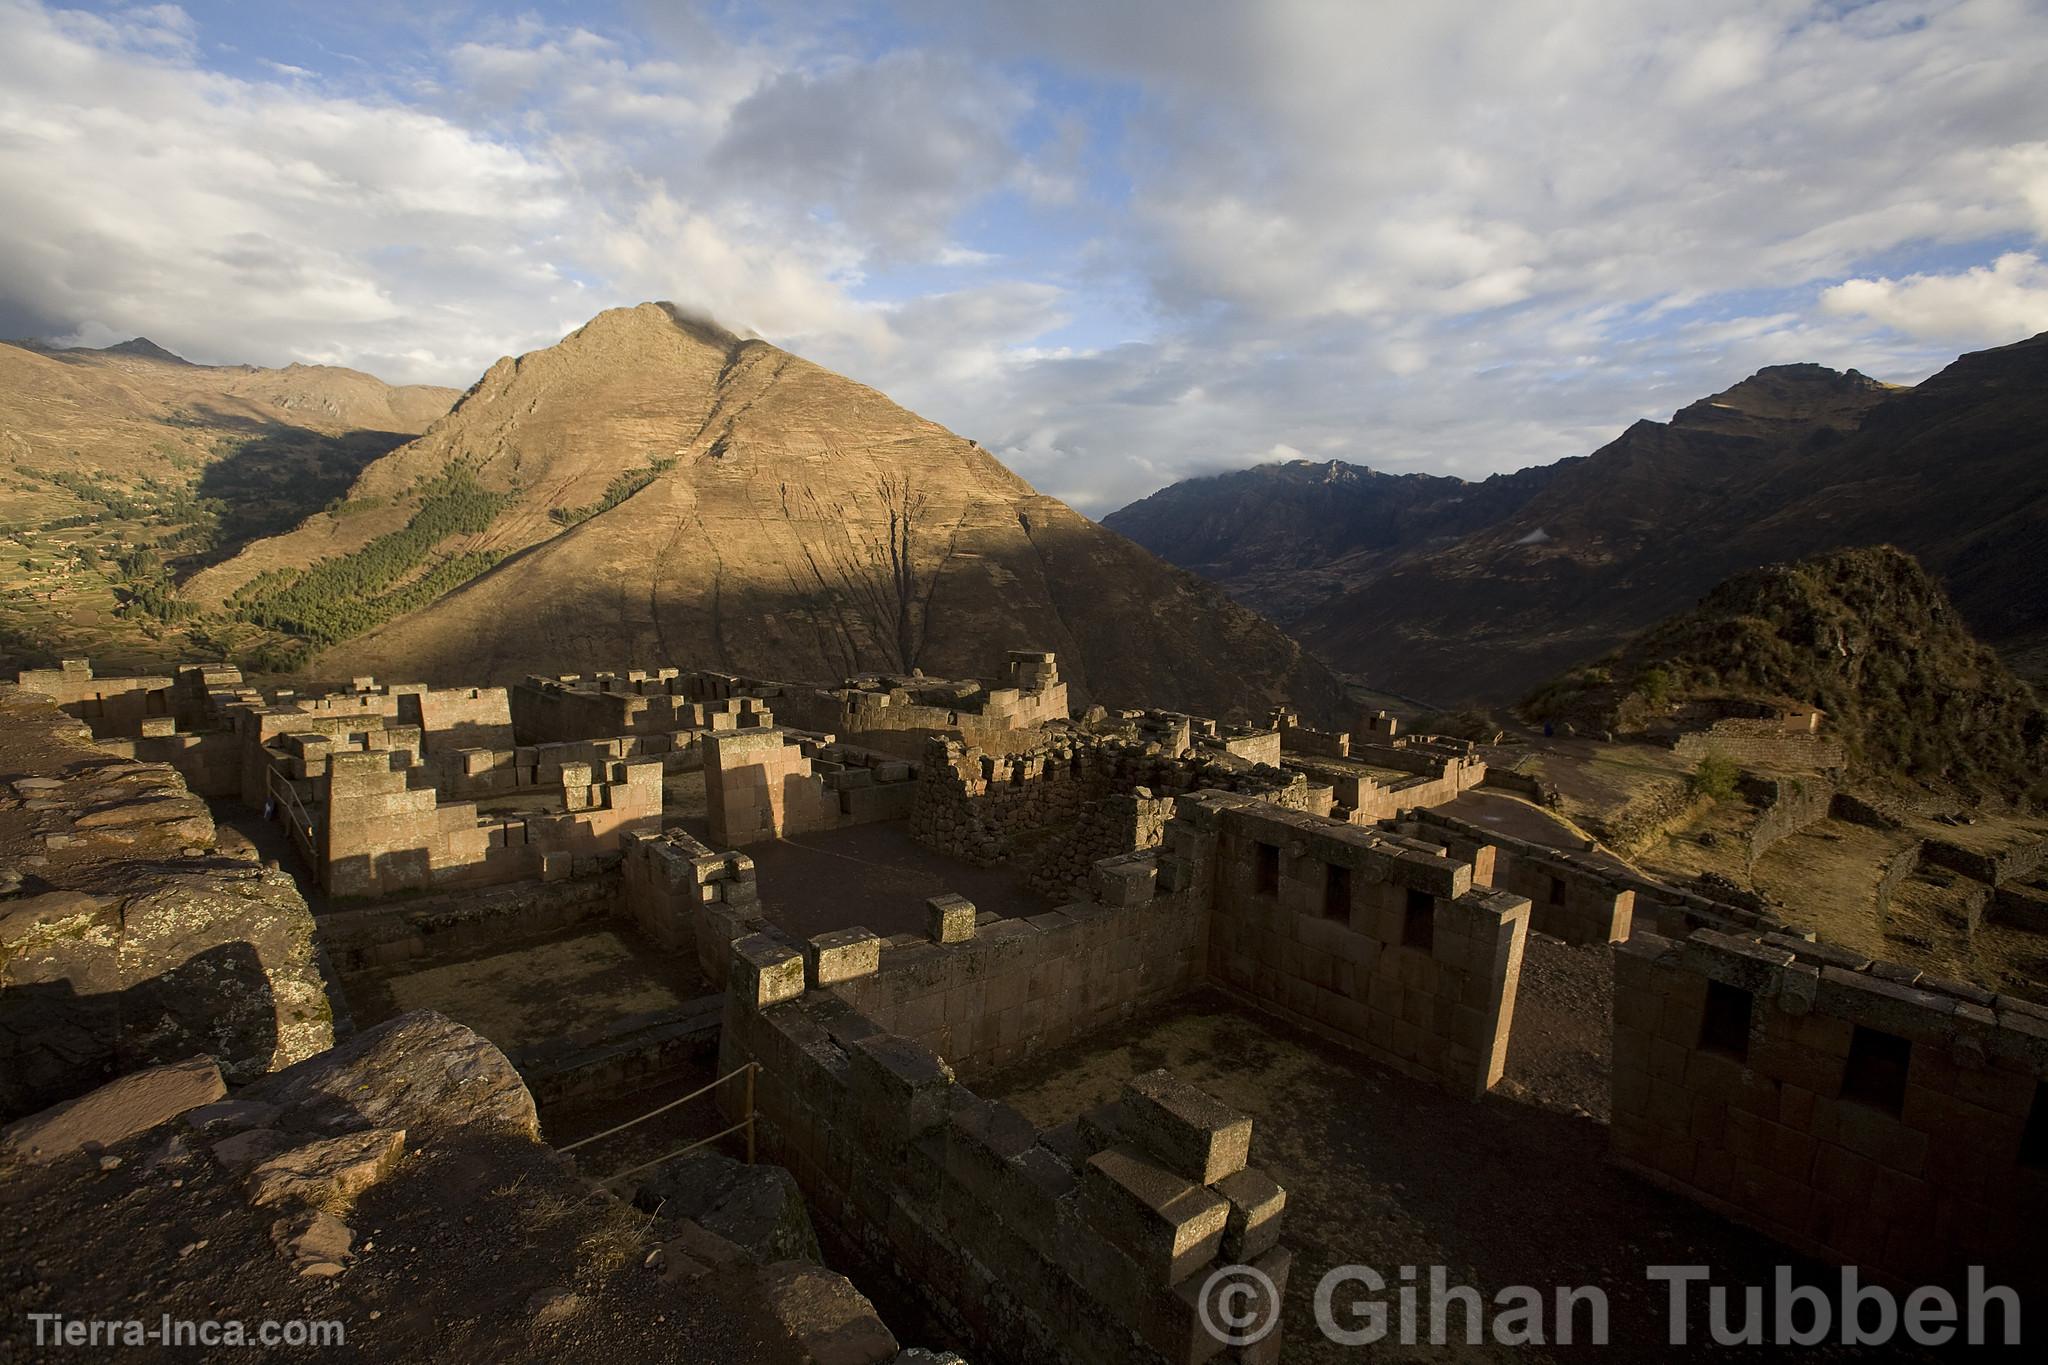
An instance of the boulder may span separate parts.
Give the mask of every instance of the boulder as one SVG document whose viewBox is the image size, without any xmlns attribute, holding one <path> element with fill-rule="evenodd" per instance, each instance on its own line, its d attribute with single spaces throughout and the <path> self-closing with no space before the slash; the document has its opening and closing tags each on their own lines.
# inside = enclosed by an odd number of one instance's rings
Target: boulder
<svg viewBox="0 0 2048 1365">
<path fill-rule="evenodd" d="M 503 1052 L 475 1032 L 433 1011 L 407 1013 L 363 1032 L 327 1052 L 275 1074 L 245 1089 L 237 1098 L 276 1105 L 282 1112 L 280 1127 L 341 1132 L 368 1127 L 403 1128 L 417 1145 L 433 1145 L 441 1134 L 491 1129 L 537 1141 L 541 1133 L 533 1097 Z"/>
<path fill-rule="evenodd" d="M 38 1113 L 0 1130 L 0 1151 L 40 1165 L 54 1161 L 72 1153 L 106 1148 L 225 1096 L 225 1084 L 219 1067 L 211 1057 L 199 1057 L 130 1074 L 75 1099 Z"/>
<path fill-rule="evenodd" d="M 257 1164 L 248 1175 L 249 1200 L 257 1206 L 300 1204 L 339 1213 L 350 1207 L 358 1195 L 388 1176 L 403 1156 L 407 1134 L 404 1129 L 370 1129 L 304 1143 Z"/>
</svg>

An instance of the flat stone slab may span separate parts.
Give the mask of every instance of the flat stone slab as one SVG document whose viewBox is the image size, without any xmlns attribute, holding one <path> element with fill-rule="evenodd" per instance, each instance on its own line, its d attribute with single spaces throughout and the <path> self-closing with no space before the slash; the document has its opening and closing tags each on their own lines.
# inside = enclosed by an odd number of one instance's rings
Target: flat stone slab
<svg viewBox="0 0 2048 1365">
<path fill-rule="evenodd" d="M 0 1132 L 0 1150 L 36 1164 L 46 1164 L 78 1151 L 111 1146 L 225 1096 L 226 1088 L 219 1066 L 208 1056 L 133 1073 L 82 1096 L 20 1120 Z"/>
</svg>

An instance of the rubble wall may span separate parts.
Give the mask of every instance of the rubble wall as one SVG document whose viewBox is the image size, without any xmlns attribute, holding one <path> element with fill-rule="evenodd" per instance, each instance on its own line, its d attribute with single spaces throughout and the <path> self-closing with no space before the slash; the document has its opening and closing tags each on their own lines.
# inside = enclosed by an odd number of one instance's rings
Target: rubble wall
<svg viewBox="0 0 2048 1365">
<path fill-rule="evenodd" d="M 1094 805 L 1110 795 L 1134 795 L 1153 800 L 1201 790 L 1248 791 L 1280 805 L 1327 815 L 1332 801 L 1331 789 L 1284 770 L 1220 757 L 1175 758 L 1155 746 L 1099 739 L 1076 731 L 1054 730 L 1026 751 L 997 757 L 952 738 L 929 742 L 919 772 L 910 818 L 910 833 L 925 845 L 980 866 L 1001 864 L 1049 830 L 1069 831 Z"/>
<path fill-rule="evenodd" d="M 1745 836 L 1746 869 L 1753 875 L 1757 862 L 1776 844 L 1829 817 L 1837 791 L 1833 782 L 1813 777 L 1760 778 L 1750 777 L 1743 782 L 1743 795 L 1760 807 L 1759 816 Z"/>
<path fill-rule="evenodd" d="M 1673 750 L 1683 760 L 1694 763 L 1714 753 L 1742 766 L 1778 771 L 1808 769 L 1833 772 L 1847 767 L 1847 753 L 1841 740 L 1834 735 L 1788 730 L 1780 720 L 1738 719 L 1719 720 L 1705 730 L 1680 735 Z"/>
</svg>

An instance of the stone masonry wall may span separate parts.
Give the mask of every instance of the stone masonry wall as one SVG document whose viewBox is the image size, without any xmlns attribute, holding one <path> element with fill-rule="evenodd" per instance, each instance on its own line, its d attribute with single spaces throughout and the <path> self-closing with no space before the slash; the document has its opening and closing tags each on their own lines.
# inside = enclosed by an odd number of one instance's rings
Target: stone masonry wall
<svg viewBox="0 0 2048 1365">
<path fill-rule="evenodd" d="M 1085 805 L 1072 827 L 1058 834 L 1032 856 L 1027 883 L 1033 890 L 1055 898 L 1085 895 L 1093 867 L 1103 859 L 1159 846 L 1174 812 L 1175 798 L 1153 796 L 1148 788 L 1139 788 L 1135 794 L 1112 794 Z"/>
<path fill-rule="evenodd" d="M 719 1070 L 759 1062 L 755 1093 L 763 1150 L 795 1174 L 813 1214 L 922 1299 L 978 1361 L 1012 1365 L 1058 1360 L 1088 1365 L 1196 1365 L 1220 1349 L 1196 1317 L 1195 1292 L 1221 1264 L 1254 1263 L 1283 1294 L 1292 1255 L 1278 1241 L 1285 1192 L 1250 1165 L 1251 1122 L 1161 1072 L 1139 1077 L 1100 1121 L 1041 1131 L 1007 1106 L 983 1099 L 957 1083 L 946 1061 L 911 1040 L 882 1030 L 852 1003 L 847 985 L 806 987 L 803 960 L 789 948 L 762 935 L 736 943 Z M 1278 1331 L 1240 1358 L 1268 1363 L 1279 1355 Z"/>
<path fill-rule="evenodd" d="M 1631 933 L 1636 903 L 1636 889 L 1617 877 L 1609 866 L 1525 840 L 1440 812 L 1418 811 L 1400 827 L 1417 838 L 1445 843 L 1455 857 L 1475 861 L 1479 847 L 1493 851 L 1487 874 L 1474 880 L 1527 898 L 1532 904 L 1531 928 L 1571 943 L 1620 942 Z"/>
<path fill-rule="evenodd" d="M 1841 739 L 1833 735 L 1789 730 L 1776 720 L 1729 719 L 1718 721 L 1705 730 L 1680 735 L 1673 750 L 1684 761 L 1696 762 L 1712 752 L 1746 767 L 1775 771 L 1808 770 L 1835 771 L 1847 767 L 1847 755 Z"/>
<path fill-rule="evenodd" d="M 654 732 L 580 741 L 499 748 L 465 748 L 446 755 L 435 765 L 437 787 L 443 799 L 470 799 L 558 789 L 565 766 L 580 764 L 595 770 L 631 759 L 659 761 L 664 772 L 689 771 L 701 765 L 702 757 L 697 741 L 700 732 Z"/>
<path fill-rule="evenodd" d="M 1931 839 L 1925 842 L 1923 861 L 1955 871 L 1971 879 L 1995 887 L 2010 881 L 2023 881 L 2048 862 L 2048 840 L 2033 840 L 1991 853 L 1968 849 L 1947 840 Z"/>
<path fill-rule="evenodd" d="M 729 848 L 791 835 L 909 817 L 916 787 L 913 765 L 891 756 L 835 743 L 830 736 L 772 728 L 710 733 L 704 739 L 707 801 L 712 840 Z"/>
<path fill-rule="evenodd" d="M 580 741 L 619 735 L 758 728 L 772 723 L 766 703 L 750 696 L 733 696 L 721 675 L 682 674 L 676 669 L 599 674 L 587 678 L 530 676 L 510 690 L 510 713 L 518 741 L 529 744 Z"/>
<path fill-rule="evenodd" d="M 2048 1286 L 2038 1230 L 2048 1213 L 2048 1101 L 2048 1009 L 1830 947 L 1775 936 L 1737 937 L 1701 931 L 1678 943 L 1640 932 L 1616 954 L 1612 1140 L 1618 1160 L 1805 1253 L 1854 1264 L 1901 1285 L 1957 1281 L 1968 1263 L 1986 1265 L 1992 1279 L 2036 1292 Z"/>
<path fill-rule="evenodd" d="M 1473 869 L 1429 845 L 1231 797 L 1208 797 L 1185 803 L 1169 837 L 1169 853 L 1184 860 L 1206 833 L 1218 838 L 1209 955 L 1211 977 L 1285 1019 L 1356 1049 L 1405 1074 L 1477 1097 L 1501 1077 L 1530 907 L 1524 897 L 1473 885 Z"/>
<path fill-rule="evenodd" d="M 488 884 L 536 876 L 551 880 L 572 875 L 600 855 L 616 852 L 623 833 L 659 830 L 662 806 L 661 765 L 654 762 L 619 763 L 594 773 L 588 764 L 562 766 L 559 811 L 480 819 L 474 801 L 439 802 L 431 773 L 421 766 L 407 766 L 386 752 L 332 753 L 318 823 L 319 862 L 324 887 L 331 896 L 357 897 L 443 886 Z"/>
<path fill-rule="evenodd" d="M 1119 886 L 1133 886 L 1127 903 L 1079 901 L 1023 919 L 986 918 L 953 942 L 901 935 L 877 944 L 880 970 L 843 986 L 848 1001 L 885 1030 L 917 1040 L 968 1073 L 1002 1069 L 1159 1004 L 1197 983 L 1204 971 L 1206 917 L 1195 902 L 1196 891 L 1154 897 L 1156 880 L 1125 872 Z"/>
<path fill-rule="evenodd" d="M 1746 870 L 1753 875 L 1758 861 L 1774 845 L 1829 817 L 1837 791 L 1834 783 L 1818 777 L 1761 778 L 1748 775 L 1743 782 L 1743 794 L 1760 807 L 1760 814 L 1745 837 Z"/>
<path fill-rule="evenodd" d="M 627 834 L 623 839 L 622 908 L 647 940 L 666 950 L 693 953 L 707 981 L 720 988 L 725 984 L 732 941 L 764 929 L 754 861 L 743 853 L 713 850 L 680 829 L 655 834 Z"/>
</svg>

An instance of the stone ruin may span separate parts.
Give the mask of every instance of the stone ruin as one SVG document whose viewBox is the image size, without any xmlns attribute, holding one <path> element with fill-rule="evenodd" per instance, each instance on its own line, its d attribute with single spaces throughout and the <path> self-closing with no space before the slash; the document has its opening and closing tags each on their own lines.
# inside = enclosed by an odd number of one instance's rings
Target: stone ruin
<svg viewBox="0 0 2048 1365">
<path fill-rule="evenodd" d="M 541 1111 L 638 1093 L 683 1065 L 756 1066 L 751 1110 L 762 1156 L 788 1168 L 822 1231 L 888 1272 L 976 1360 L 1200 1363 L 1220 1349 L 1192 1313 L 1195 1293 L 1217 1267 L 1253 1263 L 1288 1297 L 1287 1193 L 1258 1167 L 1253 1121 L 1164 1072 L 1135 1077 L 1113 1102 L 1049 1127 L 974 1092 L 1071 1043 L 1129 1028 L 1199 987 L 1438 1092 L 1476 1100 L 1501 1084 L 1530 934 L 1615 948 L 1611 1144 L 1627 1169 L 1796 1249 L 1906 1283 L 1983 1261 L 2024 1278 L 2040 1268 L 2026 1236 L 2048 1170 L 2048 1010 L 1827 947 L 1760 906 L 1648 879 L 1592 849 L 1513 837 L 1446 809 L 1482 785 L 1522 790 L 1467 741 L 1404 733 L 1384 711 L 1323 731 L 1283 707 L 1259 723 L 1139 709 L 1070 716 L 1053 655 L 1018 650 L 994 684 L 873 675 L 826 687 L 671 668 L 528 680 L 510 689 L 435 689 L 359 680 L 324 696 L 251 689 L 232 668 L 196 664 L 162 678 L 98 679 L 83 665 L 24 676 L 20 706 L 38 692 L 87 725 L 101 751 L 224 804 L 271 811 L 331 904 L 296 940 L 321 959 L 340 1037 L 353 982 L 602 926 L 699 985 L 699 997 L 506 1049 Z M 918 931 L 876 932 L 815 886 L 802 930 L 767 869 L 789 848 L 820 849 L 855 869 L 882 847 L 959 880 L 903 908 Z M 0 950 L 13 934 L 33 950 L 0 954 L 0 1024 L 24 995 L 92 969 L 0 901 Z M 76 1049 L 77 1074 L 38 1060 L 39 1089 L 8 1095 L 12 1115 L 144 1059 L 117 1029 Z M 1774 794 L 1772 839 L 1839 801 L 1832 787 Z M 2037 869 L 1926 849 L 1985 881 L 1987 908 Z M 959 893 L 970 877 L 1007 874 L 1036 907 Z M 234 1062 L 250 1077 L 305 1054 L 304 1042 Z M 261 959 L 283 998 L 300 989 L 273 953 Z M 1277 1359 L 1279 1332 L 1230 1359 Z M 674 803 L 701 783 L 701 815 Z"/>
</svg>

